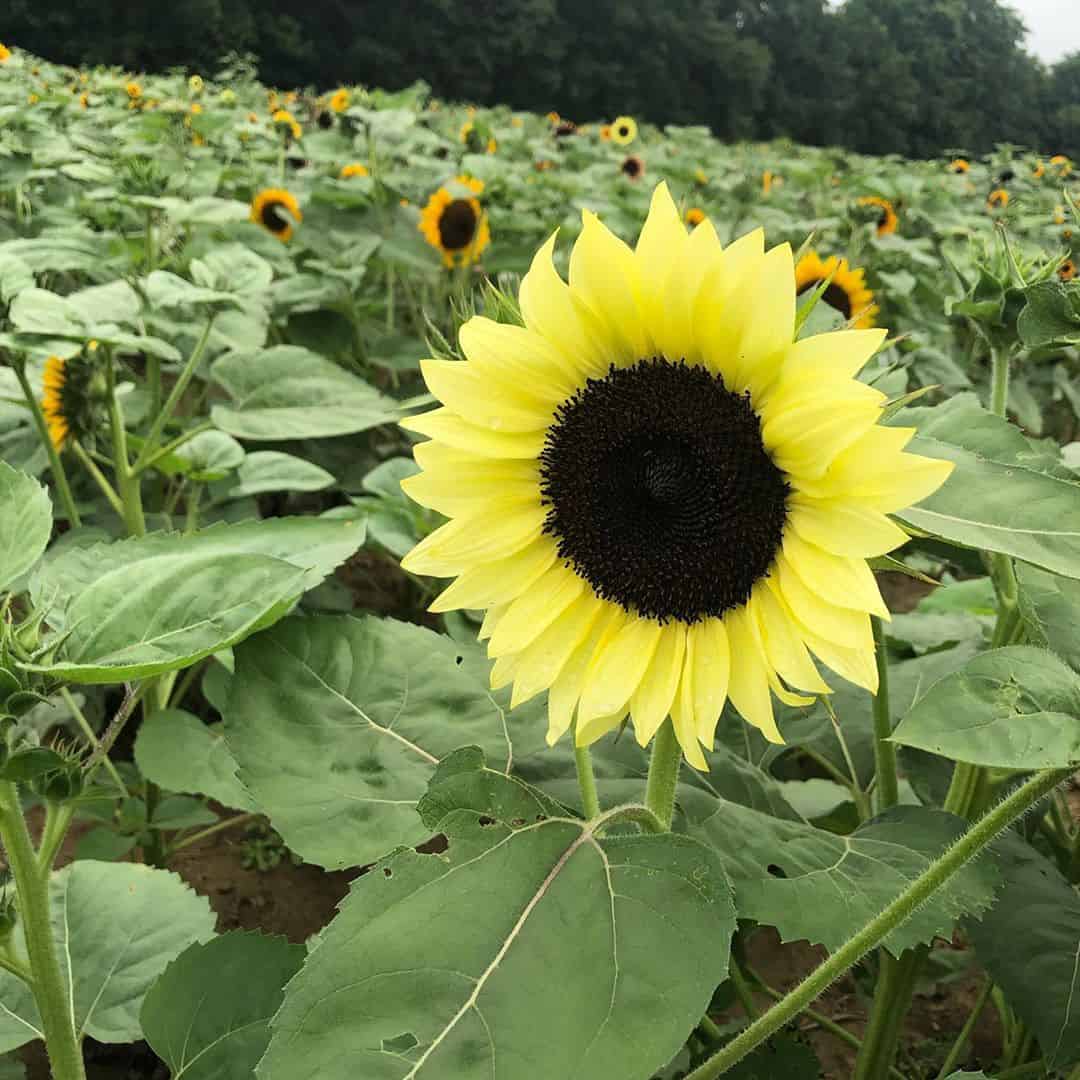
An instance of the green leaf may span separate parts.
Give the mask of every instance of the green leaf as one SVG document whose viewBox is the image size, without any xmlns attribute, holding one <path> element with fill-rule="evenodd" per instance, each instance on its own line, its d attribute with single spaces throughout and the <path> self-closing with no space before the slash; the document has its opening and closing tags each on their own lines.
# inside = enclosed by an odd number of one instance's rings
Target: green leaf
<svg viewBox="0 0 1080 1080">
<path fill-rule="evenodd" d="M 229 293 L 193 284 L 171 272 L 158 270 L 151 273 L 144 284 L 151 306 L 157 308 L 198 307 L 210 306 L 217 307 L 224 303 L 234 303 L 234 297 Z"/>
<path fill-rule="evenodd" d="M 931 687 L 894 730 L 891 740 L 971 764 L 1010 769 L 1038 769 L 1063 767 L 1080 761 L 1080 677 L 1050 651 L 1027 646 L 1012 646 L 981 653 Z"/>
<path fill-rule="evenodd" d="M 65 614 L 69 623 L 53 662 L 25 666 L 59 679 L 95 684 L 139 679 L 183 668 L 246 637 L 282 617 L 304 590 L 305 571 L 280 559 L 262 555 L 208 553 L 196 550 L 144 560 L 136 577 L 127 566 L 107 572 L 77 596 Z"/>
<path fill-rule="evenodd" d="M 850 836 L 840 836 L 800 822 L 785 821 L 729 802 L 690 796 L 684 790 L 679 796 L 691 833 L 714 846 L 735 886 L 738 916 L 776 927 L 783 941 L 806 939 L 833 952 L 850 939 L 851 931 L 874 918 L 964 832 L 965 821 L 948 813 L 919 806 L 897 806 L 862 825 Z M 893 955 L 938 936 L 950 936 L 957 917 L 982 912 L 991 904 L 1000 879 L 993 861 L 985 859 L 965 867 L 910 918 L 887 937 L 884 943 Z"/>
<path fill-rule="evenodd" d="M 1004 884 L 995 904 L 979 919 L 968 920 L 966 928 L 980 962 L 1004 992 L 1011 1006 L 1032 1030 L 1049 1065 L 1065 1068 L 1080 1061 L 1080 1012 L 1075 1005 L 1080 994 L 1080 897 L 1059 871 L 1014 832 L 1009 832 L 995 844 Z"/>
<path fill-rule="evenodd" d="M 135 759 L 141 773 L 149 780 L 167 790 L 200 794 L 216 800 L 226 806 L 249 810 L 254 808 L 251 798 L 237 777 L 237 765 L 225 740 L 218 729 L 220 725 L 206 725 L 198 717 L 180 709 L 167 709 L 153 713 L 140 727 L 135 744 Z"/>
<path fill-rule="evenodd" d="M 49 605 L 49 624 L 59 630 L 70 624 L 67 612 L 76 599 L 93 584 L 112 572 L 126 570 L 134 577 L 149 577 L 154 561 L 182 556 L 196 559 L 232 556 L 244 554 L 270 556 L 307 571 L 303 581 L 303 589 L 313 588 L 364 543 L 363 522 L 307 517 L 291 517 L 211 526 L 191 535 L 161 533 L 107 544 L 101 543 L 67 550 L 55 559 L 47 559 L 33 575 L 30 591 L 36 606 Z"/>
<path fill-rule="evenodd" d="M 62 337 L 75 337 L 80 338 L 89 336 L 88 323 L 78 308 L 66 298 L 40 288 L 29 288 L 20 292 L 10 304 L 9 319 L 17 330 L 27 333 L 56 335 Z"/>
<path fill-rule="evenodd" d="M 34 287 L 35 282 L 33 274 L 28 266 L 22 259 L 7 251 L 0 249 L 0 302 L 9 303 L 21 292 Z"/>
<path fill-rule="evenodd" d="M 334 868 L 366 864 L 397 844 L 418 844 L 427 834 L 415 812 L 439 759 L 466 742 L 480 745 L 501 771 L 508 771 L 512 761 L 542 748 L 546 729 L 545 702 L 533 701 L 509 713 L 509 692 L 489 690 L 489 665 L 478 645 L 460 643 L 417 626 L 373 617 L 320 616 L 292 619 L 238 648 L 226 719 L 226 737 L 239 765 L 239 777 L 291 848 L 308 861 Z"/>
<path fill-rule="evenodd" d="M 908 644 L 912 651 L 920 655 L 971 640 L 982 642 L 984 623 L 974 616 L 963 612 L 916 612 L 907 614 L 894 614 L 886 627 L 887 640 Z"/>
<path fill-rule="evenodd" d="M 896 422 L 918 425 L 920 433 L 908 447 L 912 452 L 954 462 L 956 467 L 944 486 L 921 503 L 896 515 L 904 524 L 963 547 L 1003 553 L 1063 575 L 1080 579 L 1080 484 L 1063 469 L 1051 467 L 1044 452 L 1035 451 L 1015 426 L 983 410 L 964 394 L 943 406 L 903 410 Z"/>
<path fill-rule="evenodd" d="M 288 986 L 282 1008 L 272 1023 L 273 1039 L 258 1071 L 262 1080 L 381 1078 L 385 1080 L 450 1080 L 587 1077 L 591 1080 L 646 1080 L 676 1055 L 726 973 L 735 916 L 728 883 L 714 854 L 690 837 L 667 834 L 598 836 L 589 824 L 573 819 L 520 815 L 537 800 L 522 784 L 491 773 L 473 758 L 476 809 L 455 809 L 439 822 L 438 855 L 400 849 L 360 877 L 298 976 Z M 508 809 L 517 825 L 496 816 L 499 807 Z"/>
<path fill-rule="evenodd" d="M 70 987 L 71 1013 L 77 1033 L 107 1043 L 130 1042 L 142 1037 L 138 1019 L 142 999 L 165 966 L 191 943 L 213 937 L 215 918 L 206 899 L 198 895 L 173 873 L 139 864 L 78 861 L 54 874 L 51 882 L 52 924 L 64 980 Z M 41 1022 L 29 988 L 13 975 L 0 970 L 0 1052 L 41 1037 Z M 21 934 L 15 935 L 17 953 L 23 948 Z"/>
<path fill-rule="evenodd" d="M 293 346 L 276 346 L 267 350 L 233 353 L 215 361 L 210 374 L 232 399 L 231 405 L 214 405 L 211 414 L 214 424 L 236 437 L 253 440 L 273 440 L 331 437 L 358 432 L 399 419 L 400 413 L 397 403 L 318 354 Z"/>
<path fill-rule="evenodd" d="M 336 482 L 334 476 L 319 466 L 293 455 L 275 451 L 256 451 L 247 455 L 238 470 L 234 481 L 227 489 L 225 497 L 231 499 L 278 491 L 319 491 L 331 486 Z"/>
<path fill-rule="evenodd" d="M 117 832 L 112 828 L 104 826 L 97 826 L 82 834 L 77 841 L 74 856 L 76 860 L 91 860 L 107 862 L 117 862 L 132 851 L 137 841 L 136 836 Z"/>
<path fill-rule="evenodd" d="M 139 296 L 127 281 L 117 280 L 104 285 L 92 286 L 70 294 L 64 298 L 66 303 L 75 309 L 89 326 L 106 322 L 134 326 L 137 322 L 143 305 Z"/>
<path fill-rule="evenodd" d="M 222 479 L 234 470 L 242 466 L 245 459 L 244 449 L 234 438 L 220 431 L 205 431 L 195 436 L 188 442 L 177 448 L 170 456 L 182 463 L 179 471 L 184 472 L 195 482 L 206 483 Z"/>
<path fill-rule="evenodd" d="M 275 936 L 236 931 L 190 947 L 171 962 L 147 994 L 140 1013 L 143 1032 L 152 1049 L 169 1066 L 173 1080 L 251 1080 L 270 1038 L 269 1022 L 282 1003 L 284 987 L 300 968 L 305 956 L 304 947 Z"/>
<path fill-rule="evenodd" d="M 0 507 L 4 508 L 0 516 L 0 592 L 8 587 L 33 567 L 48 545 L 52 529 L 52 504 L 47 490 L 35 480 L 0 460 Z"/>
<path fill-rule="evenodd" d="M 1080 289 L 1054 281 L 1044 281 L 1029 286 L 1025 291 L 1027 303 L 1018 318 L 1017 327 L 1020 339 L 1024 346 L 1031 349 L 1052 345 L 1071 345 L 1080 344 Z"/>
<path fill-rule="evenodd" d="M 1017 572 L 1020 589 L 1019 602 L 1030 639 L 1034 643 L 1049 648 L 1064 659 L 1074 669 L 1080 671 L 1080 581 L 1051 574 L 1030 566 L 1018 565 Z"/>
<path fill-rule="evenodd" d="M 26 1066 L 14 1056 L 10 1057 L 6 1055 L 0 1057 L 0 1080 L 26 1080 Z"/>
</svg>

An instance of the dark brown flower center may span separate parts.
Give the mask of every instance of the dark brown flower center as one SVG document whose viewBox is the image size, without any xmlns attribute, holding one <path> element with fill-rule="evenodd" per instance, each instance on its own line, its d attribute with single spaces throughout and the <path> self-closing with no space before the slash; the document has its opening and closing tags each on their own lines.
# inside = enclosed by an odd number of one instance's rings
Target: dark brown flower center
<svg viewBox="0 0 1080 1080">
<path fill-rule="evenodd" d="M 272 232 L 279 233 L 286 231 L 292 223 L 286 212 L 285 204 L 279 201 L 271 201 L 264 205 L 261 212 L 261 220 L 264 226 Z"/>
<path fill-rule="evenodd" d="M 454 200 L 447 205 L 441 214 L 438 225 L 441 245 L 447 250 L 455 251 L 467 248 L 472 241 L 477 227 L 477 215 L 470 200 L 460 198 Z"/>
</svg>

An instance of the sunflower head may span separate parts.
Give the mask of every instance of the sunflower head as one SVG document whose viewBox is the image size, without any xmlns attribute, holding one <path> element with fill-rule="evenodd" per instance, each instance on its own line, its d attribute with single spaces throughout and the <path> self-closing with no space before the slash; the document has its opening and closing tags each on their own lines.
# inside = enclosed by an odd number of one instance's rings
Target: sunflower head
<svg viewBox="0 0 1080 1080">
<path fill-rule="evenodd" d="M 193 115 L 199 115 L 203 113 L 203 106 L 198 102 L 193 102 L 190 110 Z"/>
<path fill-rule="evenodd" d="M 539 159 L 534 164 L 535 171 L 542 172 L 550 171 L 555 168 L 555 163 L 549 159 Z"/>
<path fill-rule="evenodd" d="M 140 84 L 134 80 L 126 82 L 125 89 L 128 96 L 132 101 L 137 101 L 142 95 L 142 89 Z"/>
<path fill-rule="evenodd" d="M 198 96 L 204 91 L 204 80 L 199 74 L 192 74 L 188 80 L 189 89 L 192 95 Z"/>
<path fill-rule="evenodd" d="M 328 130 L 334 126 L 335 118 L 333 113 L 325 109 L 321 109 L 316 115 L 316 125 L 322 130 Z"/>
<path fill-rule="evenodd" d="M 220 92 L 219 97 L 220 102 L 227 106 L 233 106 L 236 102 L 236 96 L 235 91 L 228 87 L 226 87 Z"/>
<path fill-rule="evenodd" d="M 628 116 L 619 116 L 611 123 L 611 138 L 617 145 L 624 146 L 631 144 L 637 138 L 638 128 L 635 118 Z"/>
<path fill-rule="evenodd" d="M 271 188 L 260 191 L 251 202 L 250 220 L 262 226 L 283 242 L 288 242 L 292 237 L 295 225 L 303 221 L 303 216 L 296 198 L 292 193 L 283 189 Z"/>
<path fill-rule="evenodd" d="M 339 178 L 345 179 L 368 176 L 370 171 L 364 164 L 356 162 L 347 164 L 342 167 L 339 174 Z"/>
<path fill-rule="evenodd" d="M 694 178 L 695 183 L 700 187 L 705 187 L 708 183 L 708 177 L 702 168 L 695 169 Z"/>
<path fill-rule="evenodd" d="M 602 142 L 610 142 L 612 139 L 612 130 L 611 125 L 604 124 L 599 127 L 599 137 Z"/>
<path fill-rule="evenodd" d="M 29 93 L 27 100 L 28 104 L 33 105 L 39 102 L 40 98 L 38 94 L 34 93 Z"/>
<path fill-rule="evenodd" d="M 560 115 L 554 111 L 550 111 L 546 114 L 546 118 L 550 124 L 554 126 L 560 122 Z"/>
<path fill-rule="evenodd" d="M 1061 205 L 1056 205 L 1053 216 L 1053 224 L 1059 226 L 1063 225 L 1066 219 L 1065 214 L 1065 208 Z"/>
<path fill-rule="evenodd" d="M 1042 161 L 1038 161 L 1033 169 L 1033 175 L 1035 179 L 1041 179 L 1045 174 L 1046 169 L 1045 165 Z"/>
<path fill-rule="evenodd" d="M 706 220 L 706 215 L 704 211 L 698 207 L 691 207 L 686 211 L 685 218 L 686 223 L 691 226 L 696 226 Z"/>
<path fill-rule="evenodd" d="M 557 137 L 567 137 L 575 135 L 578 131 L 577 125 L 572 121 L 563 119 L 554 128 L 554 135 Z"/>
<path fill-rule="evenodd" d="M 348 90 L 344 88 L 340 88 L 331 95 L 329 102 L 330 108 L 336 113 L 342 113 L 349 107 L 351 100 L 351 96 Z"/>
<path fill-rule="evenodd" d="M 990 192 L 986 204 L 989 211 L 1004 209 L 1008 206 L 1010 198 L 1009 193 L 1006 189 L 999 187 Z"/>
<path fill-rule="evenodd" d="M 10 49 L 0 42 L 0 63 L 6 63 L 12 55 Z"/>
<path fill-rule="evenodd" d="M 637 182 L 644 176 L 645 170 L 645 165 L 643 159 L 636 155 L 628 155 L 623 161 L 620 167 L 620 172 L 632 182 Z"/>
<path fill-rule="evenodd" d="M 490 231 L 487 218 L 476 196 L 483 192 L 483 182 L 478 179 L 463 175 L 456 178 L 451 187 L 440 187 L 429 199 L 420 217 L 418 227 L 429 244 L 440 252 L 447 267 L 470 265 L 475 262 L 490 242 Z"/>
<path fill-rule="evenodd" d="M 970 170 L 970 164 L 965 158 L 956 158 L 949 164 L 949 171 L 955 174 L 967 174 Z"/>
<path fill-rule="evenodd" d="M 296 120 L 292 113 L 285 109 L 279 108 L 274 111 L 271 119 L 275 126 L 287 132 L 287 137 L 298 141 L 302 135 L 302 127 Z"/>
<path fill-rule="evenodd" d="M 588 212 L 570 258 L 570 285 L 554 270 L 554 236 L 541 248 L 519 290 L 522 326 L 473 317 L 459 331 L 464 361 L 428 360 L 422 366 L 427 385 L 443 406 L 403 424 L 431 438 L 414 450 L 423 472 L 402 483 L 412 498 L 452 519 L 420 543 L 403 561 L 409 572 L 454 579 L 432 609 L 487 608 L 481 634 L 493 659 L 492 686 L 513 685 L 512 706 L 547 691 L 551 743 L 573 727 L 577 742 L 586 745 L 630 719 L 638 741 L 647 744 L 669 715 L 688 761 L 702 769 L 725 701 L 773 741 L 781 741 L 771 698 L 802 705 L 829 689 L 811 656 L 871 691 L 878 685 L 869 615 L 888 616 L 866 559 L 893 549 L 908 538 L 886 515 L 935 491 L 953 466 L 902 453 L 913 430 L 876 426 L 887 397 L 855 376 L 884 340 L 884 331 L 850 330 L 795 340 L 795 272 L 788 244 L 766 251 L 760 229 L 723 248 L 708 222 L 688 234 L 669 191 L 661 184 L 633 251 Z"/>
<path fill-rule="evenodd" d="M 779 182 L 780 178 L 770 170 L 765 170 L 762 175 L 762 181 L 761 185 L 763 195 L 768 196 L 771 192 L 774 186 Z"/>
<path fill-rule="evenodd" d="M 67 361 L 55 355 L 48 357 L 45 364 L 42 383 L 41 405 L 50 441 L 57 450 L 62 450 L 73 437 L 84 441 L 92 439 L 97 425 L 105 393 L 95 360 L 96 342 L 90 342 L 84 354 Z"/>
<path fill-rule="evenodd" d="M 879 236 L 894 234 L 898 227 L 898 218 L 894 206 L 889 200 L 875 196 L 863 196 L 856 201 L 859 206 L 876 209 L 876 231 Z"/>
<path fill-rule="evenodd" d="M 1065 155 L 1058 154 L 1050 158 L 1050 165 L 1055 168 L 1059 176 L 1066 176 L 1072 171 L 1072 161 Z"/>
<path fill-rule="evenodd" d="M 874 293 L 866 286 L 864 269 L 850 268 L 847 260 L 832 256 L 823 261 L 816 251 L 810 250 L 797 263 L 795 273 L 796 295 L 802 296 L 826 281 L 830 281 L 820 300 L 839 313 L 849 326 L 860 329 L 872 329 L 875 325 L 875 317 L 879 309 L 874 303 Z"/>
<path fill-rule="evenodd" d="M 1077 274 L 1077 266 L 1074 260 L 1070 258 L 1064 261 L 1058 269 L 1058 276 L 1061 281 L 1070 281 L 1076 278 Z"/>
<path fill-rule="evenodd" d="M 82 93 L 79 97 L 79 103 L 81 108 L 86 109 L 89 107 L 89 99 L 88 94 Z"/>
</svg>

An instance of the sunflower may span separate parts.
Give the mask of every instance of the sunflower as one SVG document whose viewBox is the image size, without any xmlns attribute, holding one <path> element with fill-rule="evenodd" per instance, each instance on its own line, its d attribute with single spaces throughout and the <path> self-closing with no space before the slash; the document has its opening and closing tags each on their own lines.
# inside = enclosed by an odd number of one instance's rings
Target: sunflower
<svg viewBox="0 0 1080 1080">
<path fill-rule="evenodd" d="M 33 105 L 39 102 L 40 98 L 38 94 L 34 93 L 30 93 L 27 100 L 29 105 Z"/>
<path fill-rule="evenodd" d="M 988 210 L 1004 209 L 1008 206 L 1010 197 L 1007 190 L 999 187 L 993 190 L 988 196 L 986 204 Z"/>
<path fill-rule="evenodd" d="M 695 183 L 702 188 L 708 184 L 708 177 L 702 168 L 697 168 L 695 171 L 694 177 Z"/>
<path fill-rule="evenodd" d="M 70 401 L 66 361 L 54 355 L 46 360 L 43 378 L 43 391 L 41 405 L 51 443 L 58 450 L 62 449 L 71 433 L 71 422 L 69 409 Z"/>
<path fill-rule="evenodd" d="M 857 200 L 859 206 L 877 207 L 880 211 L 876 229 L 878 236 L 889 235 L 895 233 L 898 227 L 898 218 L 892 203 L 883 198 L 872 196 L 864 196 Z"/>
<path fill-rule="evenodd" d="M 1071 172 L 1072 166 L 1071 160 L 1065 155 L 1058 154 L 1051 157 L 1050 163 L 1058 172 L 1059 176 L 1066 176 Z"/>
<path fill-rule="evenodd" d="M 289 134 L 293 140 L 299 140 L 302 135 L 302 127 L 296 120 L 292 113 L 285 109 L 276 109 L 272 115 L 272 121 L 276 126 L 280 126 L 288 129 Z"/>
<path fill-rule="evenodd" d="M 559 124 L 554 127 L 554 136 L 561 138 L 572 136 L 578 133 L 577 125 L 573 121 L 567 120 L 562 120 Z"/>
<path fill-rule="evenodd" d="M 137 101 L 142 95 L 142 89 L 139 83 L 133 80 L 126 82 L 125 89 L 128 96 L 132 101 Z"/>
<path fill-rule="evenodd" d="M 780 177 L 776 175 L 770 170 L 765 170 L 762 175 L 762 191 L 763 195 L 768 196 L 771 192 L 773 186 L 779 182 Z"/>
<path fill-rule="evenodd" d="M 369 170 L 363 163 L 351 163 L 343 166 L 340 171 L 339 176 L 340 179 L 347 179 L 355 177 L 369 176 Z"/>
<path fill-rule="evenodd" d="M 967 174 L 970 170 L 970 164 L 965 158 L 956 158 L 949 164 L 949 171 L 956 174 Z"/>
<path fill-rule="evenodd" d="M 192 74 L 188 80 L 189 89 L 192 95 L 198 96 L 204 91 L 204 80 L 199 74 Z"/>
<path fill-rule="evenodd" d="M 685 218 L 686 223 L 691 226 L 695 226 L 706 220 L 706 214 L 698 207 L 691 207 L 686 211 Z"/>
<path fill-rule="evenodd" d="M 1059 279 L 1063 281 L 1072 281 L 1077 275 L 1077 267 L 1075 262 L 1071 258 L 1063 262 L 1057 271 Z"/>
<path fill-rule="evenodd" d="M 194 102 L 191 106 L 190 110 L 193 115 L 201 115 L 203 112 L 203 106 L 198 102 Z"/>
<path fill-rule="evenodd" d="M 875 426 L 887 397 L 854 377 L 886 337 L 884 331 L 847 330 L 794 341 L 795 271 L 788 244 L 766 251 L 761 229 L 723 249 L 707 221 L 688 235 L 665 184 L 659 185 L 635 251 L 587 212 L 570 259 L 571 286 L 553 268 L 554 236 L 543 246 L 519 288 L 524 327 L 473 317 L 459 331 L 465 362 L 427 360 L 421 365 L 429 388 L 444 406 L 402 424 L 432 438 L 414 451 L 423 471 L 402 484 L 413 499 L 451 517 L 403 560 L 410 573 L 457 578 L 433 603 L 432 610 L 487 608 L 480 636 L 488 641 L 494 688 L 513 683 L 512 706 L 547 690 L 551 744 L 573 726 L 578 744 L 589 744 L 630 716 L 639 743 L 647 744 L 669 714 L 686 758 L 701 769 L 725 700 L 772 741 L 780 742 L 770 694 L 796 705 L 828 690 L 809 652 L 847 679 L 872 691 L 878 686 L 869 614 L 888 615 L 866 560 L 902 545 L 908 536 L 885 516 L 935 491 L 953 466 L 901 453 L 914 430 Z"/>
<path fill-rule="evenodd" d="M 546 114 L 546 118 L 551 125 L 555 125 L 559 123 L 560 119 L 560 115 L 554 111 L 550 111 Z"/>
<path fill-rule="evenodd" d="M 336 113 L 342 113 L 349 107 L 351 98 L 348 90 L 344 88 L 340 88 L 331 95 L 329 102 L 329 107 Z"/>
<path fill-rule="evenodd" d="M 79 97 L 79 104 L 81 108 L 86 109 L 89 107 L 89 99 L 88 94 L 82 93 Z"/>
<path fill-rule="evenodd" d="M 445 187 L 440 187 L 429 199 L 420 217 L 418 227 L 429 244 L 441 252 L 445 266 L 468 265 L 475 261 L 490 242 L 490 231 L 487 218 L 476 196 L 483 191 L 483 181 L 463 175 L 456 178 L 456 185 L 471 193 L 466 196 L 457 196 Z"/>
<path fill-rule="evenodd" d="M 599 137 L 602 142 L 610 142 L 612 138 L 612 132 L 611 125 L 601 125 L 599 129 Z"/>
<path fill-rule="evenodd" d="M 638 132 L 636 121 L 630 116 L 618 116 L 611 125 L 611 135 L 612 141 L 621 146 L 629 145 L 636 139 Z"/>
<path fill-rule="evenodd" d="M 555 163 L 549 159 L 539 159 L 534 164 L 534 169 L 539 172 L 544 172 L 553 170 L 555 167 Z"/>
<path fill-rule="evenodd" d="M 303 216 L 296 198 L 291 192 L 283 189 L 270 188 L 260 191 L 252 201 L 249 220 L 261 225 L 283 242 L 288 242 L 293 234 L 294 224 L 302 222 Z"/>
<path fill-rule="evenodd" d="M 12 55 L 10 49 L 0 42 L 0 63 L 6 63 Z"/>
<path fill-rule="evenodd" d="M 631 181 L 635 182 L 641 179 L 645 172 L 645 165 L 642 159 L 635 155 L 630 155 L 625 158 L 620 167 L 620 172 Z"/>
<path fill-rule="evenodd" d="M 1063 225 L 1065 222 L 1065 208 L 1061 205 L 1056 205 L 1053 216 L 1053 224 L 1059 226 Z"/>
<path fill-rule="evenodd" d="M 1039 160 L 1033 170 L 1033 175 L 1035 179 L 1041 179 L 1045 174 L 1045 164 Z"/>
<path fill-rule="evenodd" d="M 798 262 L 795 272 L 796 293 L 800 296 L 826 280 L 832 278 L 821 298 L 827 304 L 840 313 L 849 325 L 858 329 L 872 329 L 875 324 L 875 316 L 879 309 L 874 303 L 874 294 L 866 285 L 864 271 L 860 268 L 850 269 L 847 260 L 832 256 L 823 261 L 816 251 L 810 250 Z"/>
</svg>

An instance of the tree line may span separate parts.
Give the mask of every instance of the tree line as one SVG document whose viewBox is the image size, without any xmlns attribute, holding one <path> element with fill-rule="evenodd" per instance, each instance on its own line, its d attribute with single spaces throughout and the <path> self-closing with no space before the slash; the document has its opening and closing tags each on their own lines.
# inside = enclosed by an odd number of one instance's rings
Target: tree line
<svg viewBox="0 0 1080 1080">
<path fill-rule="evenodd" d="M 662 0 L 353 0 L 190 0 L 169 4 L 134 4 L 127 0 L 8 0 L 4 39 L 57 62 L 119 64 L 134 70 L 162 70 L 175 64 L 212 73 L 225 53 L 254 53 L 262 80 L 280 86 L 330 87 L 349 82 L 394 89 L 423 78 L 441 97 L 562 114 L 582 121 L 626 113 L 657 123 L 706 124 L 722 139 L 788 137 L 801 142 L 917 157 L 956 152 L 979 154 L 1003 141 L 1080 156 L 1080 52 L 1049 68 L 1024 50 L 1024 23 L 999 0 L 847 0 L 837 8 L 822 0 Z"/>
</svg>

